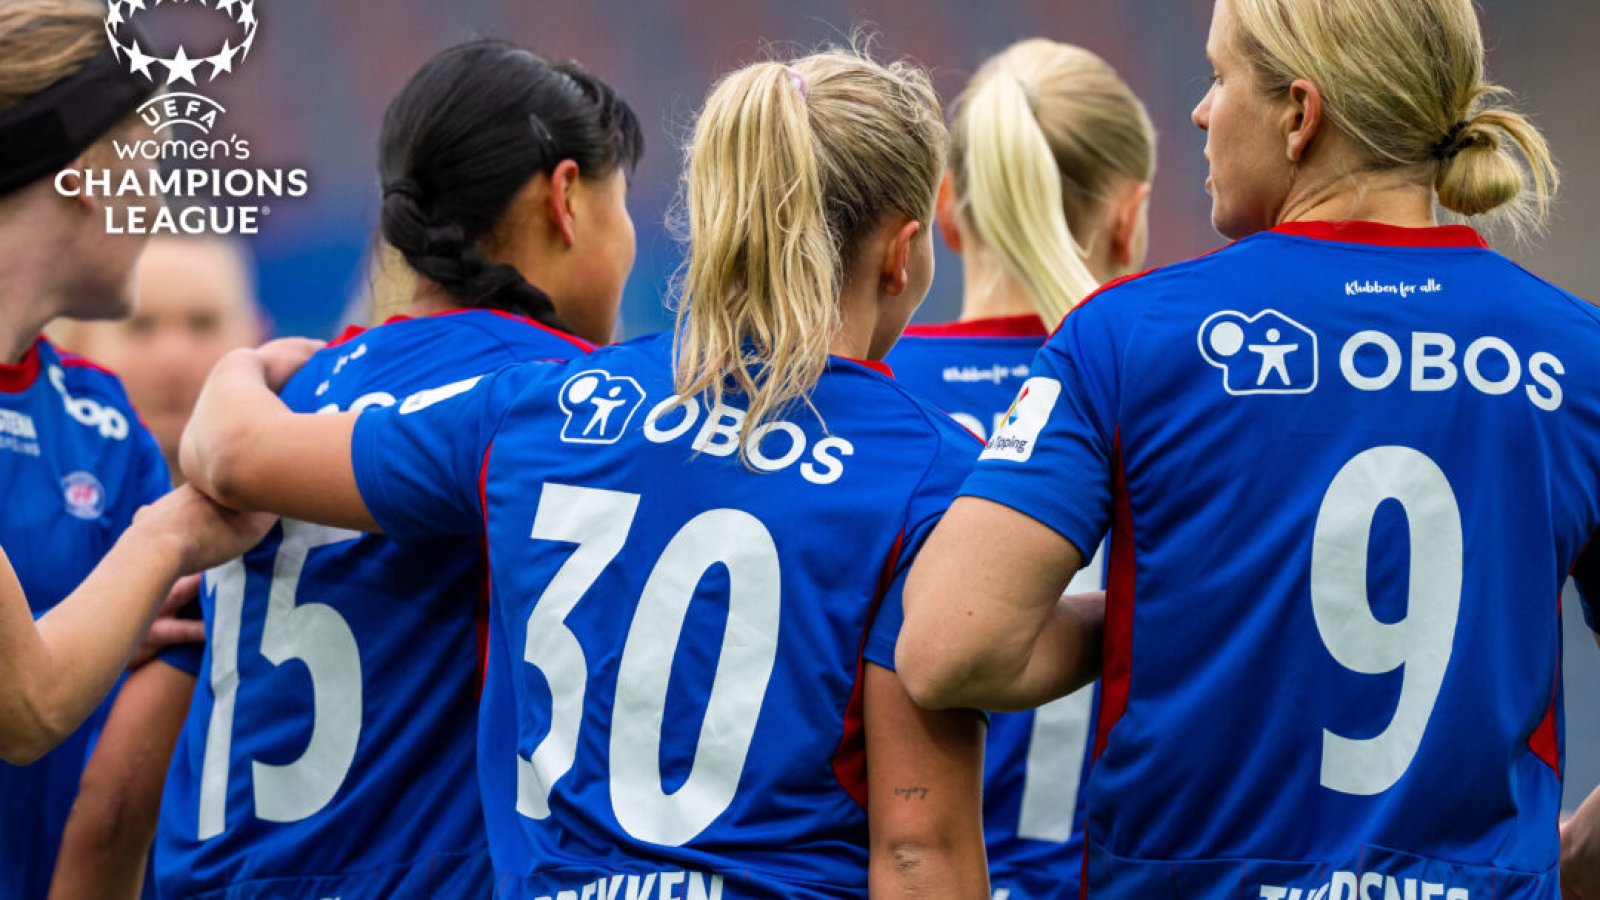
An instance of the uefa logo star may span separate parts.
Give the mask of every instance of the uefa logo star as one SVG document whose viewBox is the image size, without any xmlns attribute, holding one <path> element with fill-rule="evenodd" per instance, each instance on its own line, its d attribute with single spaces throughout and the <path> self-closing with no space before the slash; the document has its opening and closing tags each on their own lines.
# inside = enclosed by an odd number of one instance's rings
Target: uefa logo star
<svg viewBox="0 0 1600 900">
<path fill-rule="evenodd" d="M 140 107 L 139 115 L 159 133 L 179 125 L 187 125 L 209 134 L 217 119 L 226 110 L 214 100 L 197 93 L 170 90 L 183 83 L 197 87 L 202 80 L 209 83 L 230 72 L 247 58 L 256 40 L 258 25 L 253 0 L 214 0 L 213 12 L 225 14 L 237 31 L 212 52 L 196 54 L 181 44 L 170 57 L 151 53 L 127 26 L 141 13 L 167 2 L 174 5 L 195 3 L 206 8 L 209 0 L 111 0 L 105 22 L 105 33 L 116 57 L 127 62 L 131 72 L 170 89 Z"/>
</svg>

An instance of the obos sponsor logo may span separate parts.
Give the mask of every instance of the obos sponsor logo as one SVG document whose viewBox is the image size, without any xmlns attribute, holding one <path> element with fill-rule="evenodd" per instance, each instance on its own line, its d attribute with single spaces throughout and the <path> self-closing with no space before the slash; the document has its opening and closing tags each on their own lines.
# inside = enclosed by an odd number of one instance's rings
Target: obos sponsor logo
<svg viewBox="0 0 1600 900">
<path fill-rule="evenodd" d="M 1316 333 L 1275 310 L 1262 311 L 1253 316 L 1232 310 L 1215 313 L 1201 325 L 1198 337 L 1201 354 L 1209 364 L 1223 371 L 1225 390 L 1233 396 L 1306 394 L 1316 389 L 1318 377 L 1318 350 Z"/>
<path fill-rule="evenodd" d="M 55 187 L 62 196 L 137 198 L 149 200 L 119 209 L 106 205 L 106 230 L 115 234 L 258 234 L 262 218 L 270 214 L 267 198 L 303 198 L 310 188 L 305 169 L 220 168 L 218 161 L 247 162 L 253 154 L 248 140 L 233 132 L 224 138 L 215 130 L 226 109 L 215 100 L 179 86 L 213 82 L 246 60 L 256 40 L 259 21 L 255 14 L 255 0 L 216 0 L 211 12 L 226 15 L 235 32 L 219 46 L 194 53 L 182 45 L 170 56 L 157 55 L 131 35 L 124 37 L 122 25 L 164 0 L 110 0 L 104 31 L 116 55 L 127 63 L 130 72 L 169 89 L 139 107 L 138 114 L 156 136 L 138 141 L 112 140 L 117 159 L 130 165 L 120 173 L 105 169 L 65 169 L 56 175 Z M 189 6 L 194 0 L 169 0 L 173 6 Z M 165 167 L 160 163 L 182 163 L 181 167 Z"/>
<path fill-rule="evenodd" d="M 626 376 L 614 376 L 604 370 L 586 370 L 573 376 L 563 385 L 558 400 L 566 418 L 560 437 L 564 443 L 605 445 L 616 443 L 621 439 L 629 423 L 646 396 L 636 380 Z"/>
<path fill-rule="evenodd" d="M 1060 382 L 1054 379 L 1035 377 L 1026 381 L 979 458 L 984 460 L 995 459 L 1024 462 L 1031 459 L 1039 437 L 1046 425 L 1060 395 L 1062 387 Z"/>
<path fill-rule="evenodd" d="M 105 494 L 103 486 L 93 474 L 83 471 L 76 471 L 64 477 L 61 482 L 66 509 L 68 513 L 75 517 L 86 520 L 98 519 L 104 510 Z"/>
<path fill-rule="evenodd" d="M 1566 370 L 1562 360 L 1550 352 L 1522 353 L 1508 340 L 1490 334 L 1461 342 L 1446 333 L 1417 331 L 1398 337 L 1370 328 L 1355 333 L 1338 345 L 1338 375 L 1351 387 L 1369 394 L 1403 389 L 1415 393 L 1437 393 L 1466 387 L 1492 397 L 1519 393 L 1540 410 L 1555 412 L 1565 399 L 1560 381 Z M 1208 363 L 1224 372 L 1224 389 L 1232 396 L 1310 394 L 1319 382 L 1318 337 L 1314 332 L 1275 310 L 1268 310 L 1250 316 L 1234 311 L 1219 312 L 1206 319 L 1198 331 L 1199 350 Z"/>
<path fill-rule="evenodd" d="M 823 486 L 837 483 L 845 472 L 845 459 L 854 455 L 855 449 L 851 441 L 839 435 L 828 435 L 814 441 L 800 425 L 784 420 L 771 420 L 761 424 L 745 437 L 742 444 L 746 460 L 757 472 L 774 473 L 797 467 L 801 477 L 810 484 Z M 746 411 L 721 402 L 707 408 L 698 398 L 673 396 L 654 406 L 644 420 L 643 435 L 654 444 L 667 444 L 689 436 L 689 446 L 696 453 L 716 457 L 730 457 L 739 451 Z"/>
</svg>

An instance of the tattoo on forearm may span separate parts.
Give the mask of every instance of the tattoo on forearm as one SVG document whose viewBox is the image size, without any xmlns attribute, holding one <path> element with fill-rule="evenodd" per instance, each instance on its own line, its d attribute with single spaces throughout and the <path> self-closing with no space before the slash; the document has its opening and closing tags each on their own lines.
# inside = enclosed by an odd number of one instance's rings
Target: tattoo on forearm
<svg viewBox="0 0 1600 900">
<path fill-rule="evenodd" d="M 929 789 L 924 786 L 918 786 L 914 785 L 910 786 L 897 787 L 893 789 L 894 795 L 905 800 L 925 800 L 929 794 Z"/>
</svg>

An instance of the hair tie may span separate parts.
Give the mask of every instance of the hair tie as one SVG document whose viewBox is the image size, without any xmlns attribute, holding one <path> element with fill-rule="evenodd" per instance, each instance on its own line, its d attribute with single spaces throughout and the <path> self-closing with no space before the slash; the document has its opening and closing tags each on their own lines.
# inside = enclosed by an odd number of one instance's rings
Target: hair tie
<svg viewBox="0 0 1600 900">
<path fill-rule="evenodd" d="M 1431 148 L 1431 155 L 1440 160 L 1445 161 L 1453 159 L 1469 146 L 1473 144 L 1475 140 L 1461 140 L 1461 136 L 1469 126 L 1468 121 L 1462 120 L 1451 126 L 1446 135 Z"/>
<path fill-rule="evenodd" d="M 400 196 L 410 200 L 416 204 L 421 205 L 424 199 L 421 187 L 417 182 L 409 178 L 401 178 L 384 186 L 383 193 L 386 198 L 392 195 Z"/>
<path fill-rule="evenodd" d="M 809 101 L 809 85 L 803 74 L 791 67 L 788 70 L 791 82 L 796 90 L 800 93 L 803 101 Z"/>
</svg>

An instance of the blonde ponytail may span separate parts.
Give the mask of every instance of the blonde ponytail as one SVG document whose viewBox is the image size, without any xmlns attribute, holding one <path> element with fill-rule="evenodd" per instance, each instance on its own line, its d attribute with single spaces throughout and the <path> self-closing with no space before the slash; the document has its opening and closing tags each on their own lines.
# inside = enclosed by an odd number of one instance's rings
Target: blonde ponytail
<svg viewBox="0 0 1600 900">
<path fill-rule="evenodd" d="M 727 393 L 741 394 L 749 401 L 741 429 L 741 454 L 760 425 L 795 401 L 806 400 L 827 366 L 828 350 L 840 324 L 838 301 L 842 278 L 861 240 L 891 211 L 927 223 L 943 162 L 946 136 L 936 98 L 924 72 L 904 63 L 885 66 L 853 53 L 838 51 L 814 55 L 791 64 L 758 63 L 729 75 L 716 85 L 695 125 L 683 180 L 690 246 L 678 310 L 674 367 L 677 393 L 719 403 Z"/>
<path fill-rule="evenodd" d="M 984 243 L 997 252 L 1009 272 L 1023 284 L 1047 323 L 1059 322 L 1073 306 L 1097 287 L 1063 214 L 1061 178 L 1043 131 L 1039 128 L 1022 82 L 1002 73 L 985 81 L 968 99 L 964 113 L 966 212 Z"/>
<path fill-rule="evenodd" d="M 957 103 L 951 165 L 955 174 L 958 214 L 1028 292 L 1045 322 L 1054 324 L 1100 285 L 1085 263 L 1086 251 L 1076 237 L 1093 223 L 1108 190 L 1118 178 L 1146 184 L 1153 178 L 1155 165 L 1154 130 L 1145 108 L 1105 60 L 1084 49 L 1039 38 L 1017 43 L 983 65 Z"/>
<path fill-rule="evenodd" d="M 1559 175 L 1545 138 L 1525 117 L 1506 109 L 1490 109 L 1477 113 L 1467 121 L 1454 145 L 1443 150 L 1435 185 L 1441 207 L 1468 217 L 1487 214 L 1497 209 L 1508 210 L 1513 223 L 1528 223 L 1545 220 L 1552 195 L 1559 184 Z"/>
</svg>

